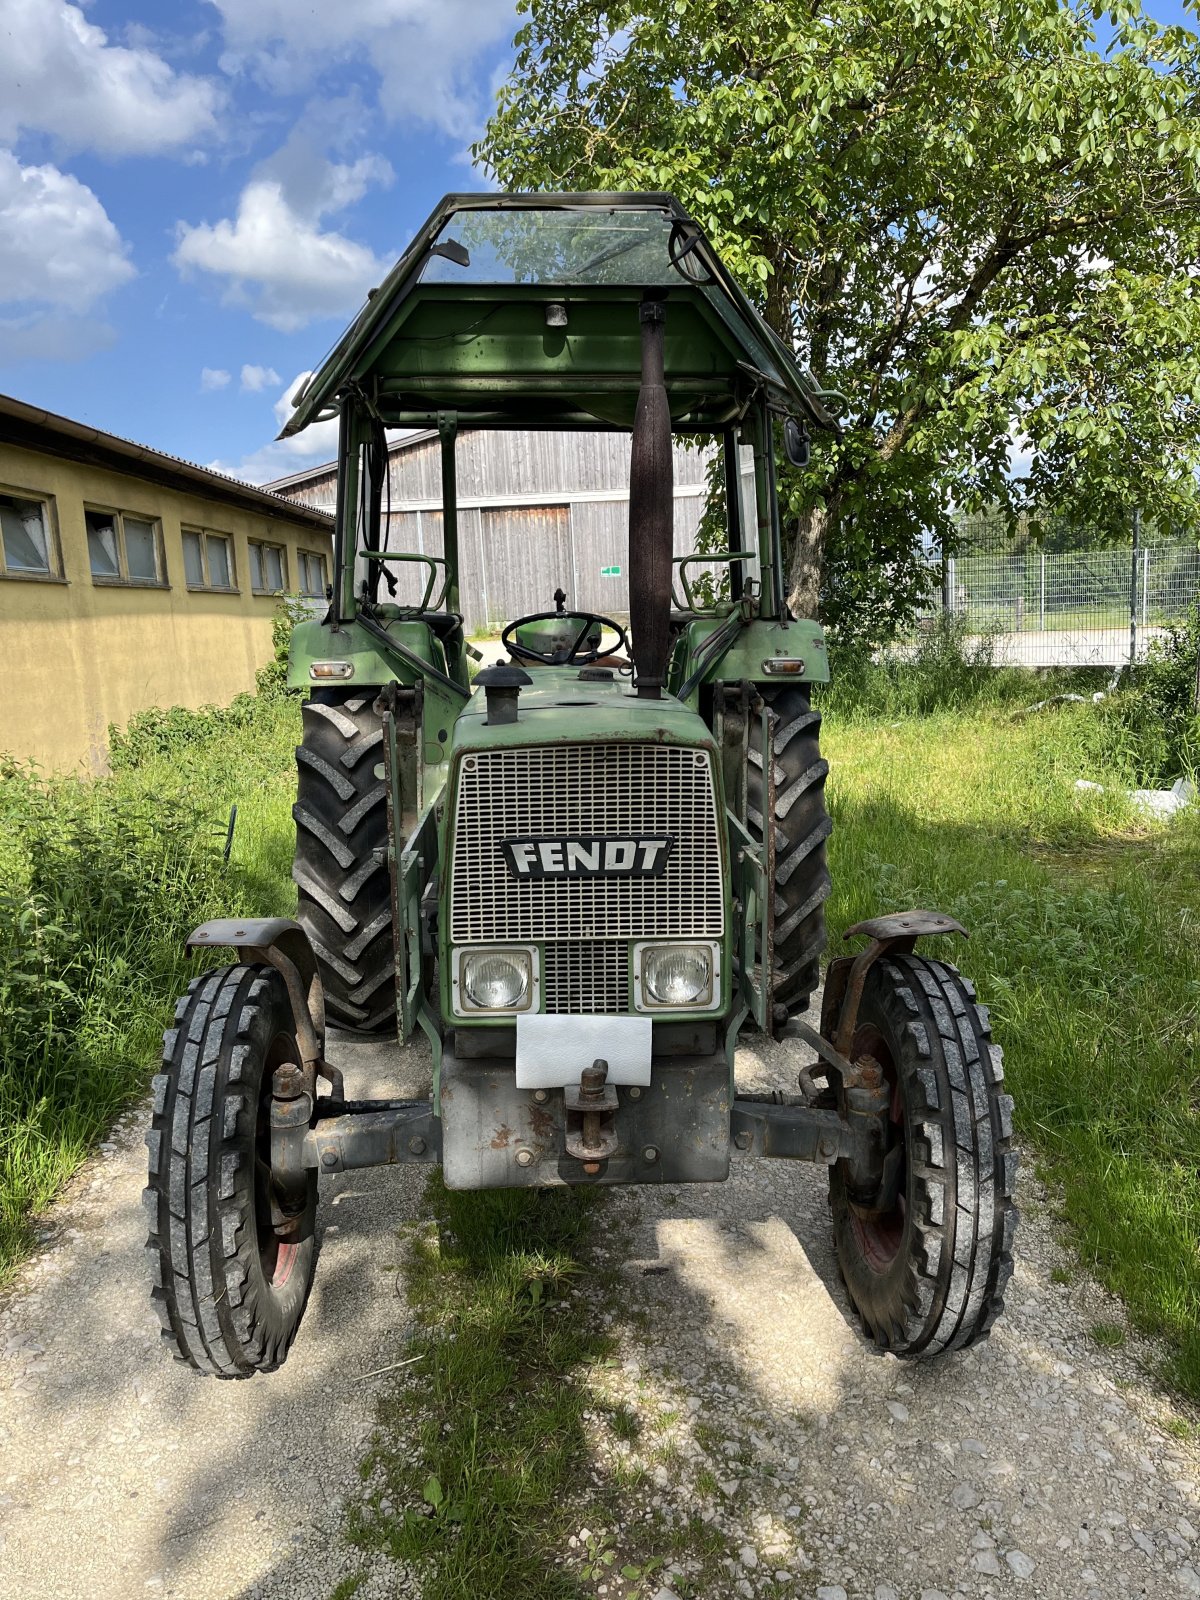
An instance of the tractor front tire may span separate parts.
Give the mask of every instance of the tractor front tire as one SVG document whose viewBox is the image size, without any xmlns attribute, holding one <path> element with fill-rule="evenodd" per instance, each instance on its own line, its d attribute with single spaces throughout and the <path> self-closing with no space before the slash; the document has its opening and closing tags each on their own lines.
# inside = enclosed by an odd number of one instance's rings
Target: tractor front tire
<svg viewBox="0 0 1200 1600">
<path fill-rule="evenodd" d="M 396 1007 L 391 892 L 387 853 L 387 783 L 376 773 L 383 763 L 383 719 L 375 708 L 375 690 L 319 690 L 302 706 L 303 740 L 297 750 L 298 790 L 293 814 L 297 829 L 293 877 L 298 889 L 298 918 L 315 952 L 324 988 L 327 1020 L 343 1028 L 369 1034 L 392 1024 Z"/>
<path fill-rule="evenodd" d="M 832 829 L 824 794 L 828 765 L 819 751 L 820 712 L 813 710 L 807 690 L 798 686 L 760 690 L 770 712 L 770 758 L 773 763 L 775 856 L 771 914 L 773 922 L 774 959 L 770 976 L 773 1018 L 777 1024 L 805 1010 L 820 981 L 820 956 L 826 945 L 824 906 L 832 887 L 826 860 L 826 841 Z M 747 810 L 750 832 L 761 842 L 771 820 L 765 816 L 768 792 L 760 717 L 752 717 L 748 753 Z"/>
<path fill-rule="evenodd" d="M 241 1378 L 275 1370 L 285 1359 L 305 1309 L 315 1267 L 316 1174 L 309 1174 L 306 1206 L 293 1239 L 282 1241 L 271 1226 L 270 1121 L 272 1074 L 277 1065 L 300 1062 L 290 1004 L 282 977 L 269 966 L 240 964 L 210 971 L 194 981 L 176 1007 L 175 1026 L 164 1034 L 163 1071 L 153 1079 L 153 1123 L 147 1137 L 150 1175 L 144 1198 L 151 1223 L 147 1247 L 152 1263 L 153 1296 L 165 1337 L 182 1360 L 201 1372 L 221 1378 Z"/>
<path fill-rule="evenodd" d="M 951 965 L 910 954 L 881 956 L 868 970 L 850 1057 L 871 1056 L 880 1064 L 891 1091 L 885 1184 L 866 1204 L 844 1161 L 830 1169 L 830 1200 L 838 1262 L 853 1306 L 876 1344 L 901 1356 L 927 1356 L 967 1346 L 985 1336 L 1003 1309 L 1003 1293 L 1012 1271 L 1012 1246 L 1017 1217 L 1013 1194 L 1017 1157 L 1012 1148 L 1012 1100 L 1003 1090 L 1002 1058 L 971 984 Z"/>
</svg>

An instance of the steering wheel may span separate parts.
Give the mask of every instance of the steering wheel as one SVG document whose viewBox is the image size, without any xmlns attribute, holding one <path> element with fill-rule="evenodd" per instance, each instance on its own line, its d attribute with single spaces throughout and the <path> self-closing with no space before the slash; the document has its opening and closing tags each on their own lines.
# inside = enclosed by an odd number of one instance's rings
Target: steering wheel
<svg viewBox="0 0 1200 1600">
<path fill-rule="evenodd" d="M 500 640 L 513 659 L 533 664 L 555 666 L 585 665 L 619 652 L 629 654 L 629 642 L 624 629 L 612 619 L 597 613 L 558 610 L 524 616 L 506 625 Z M 560 625 L 553 632 L 548 628 L 547 649 L 537 650 L 513 637 L 520 629 L 537 624 Z M 613 646 L 602 649 L 600 639 L 605 628 L 617 634 L 617 641 Z"/>
</svg>

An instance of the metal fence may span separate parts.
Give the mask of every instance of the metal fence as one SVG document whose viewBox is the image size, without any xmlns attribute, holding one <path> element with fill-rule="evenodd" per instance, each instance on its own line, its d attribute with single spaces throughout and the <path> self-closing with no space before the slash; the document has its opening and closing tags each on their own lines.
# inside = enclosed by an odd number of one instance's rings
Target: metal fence
<svg viewBox="0 0 1200 1600">
<path fill-rule="evenodd" d="M 1134 660 L 1170 624 L 1178 622 L 1200 595 L 1200 548 L 1194 542 L 1178 542 L 1107 548 L 992 550 L 962 553 L 938 562 L 933 582 L 942 607 L 967 619 L 968 633 L 994 636 L 996 664 L 1036 666 L 1121 666 Z"/>
</svg>

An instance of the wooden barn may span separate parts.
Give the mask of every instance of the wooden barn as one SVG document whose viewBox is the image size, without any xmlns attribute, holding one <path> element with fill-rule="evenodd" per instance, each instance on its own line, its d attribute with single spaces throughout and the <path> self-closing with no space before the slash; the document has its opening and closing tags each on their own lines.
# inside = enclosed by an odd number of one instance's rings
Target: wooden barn
<svg viewBox="0 0 1200 1600">
<path fill-rule="evenodd" d="M 468 631 L 478 635 L 524 613 L 553 609 L 553 592 L 561 585 L 571 607 L 622 616 L 628 609 L 628 521 L 629 437 L 620 433 L 464 431 L 456 442 L 462 603 Z M 441 555 L 440 439 L 433 429 L 398 438 L 391 447 L 387 498 L 389 548 Z M 707 452 L 676 442 L 674 450 L 675 552 L 691 554 L 705 499 Z M 336 466 L 331 462 L 271 483 L 269 490 L 316 509 L 333 512 L 336 498 Z M 416 569 L 397 598 L 417 597 Z"/>
</svg>

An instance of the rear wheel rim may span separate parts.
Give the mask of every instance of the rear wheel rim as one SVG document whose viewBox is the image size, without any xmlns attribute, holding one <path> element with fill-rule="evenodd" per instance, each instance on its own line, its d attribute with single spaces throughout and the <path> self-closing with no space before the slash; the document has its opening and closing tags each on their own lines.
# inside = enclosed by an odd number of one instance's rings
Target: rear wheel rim
<svg viewBox="0 0 1200 1600">
<path fill-rule="evenodd" d="M 868 1024 L 856 1029 L 850 1057 L 855 1060 L 866 1054 L 879 1063 L 891 1092 L 888 1117 L 889 1124 L 887 1150 L 893 1150 L 898 1143 L 902 1153 L 895 1205 L 882 1213 L 849 1202 L 849 1211 L 852 1230 L 860 1254 L 867 1267 L 878 1276 L 889 1272 L 901 1254 L 906 1223 L 907 1159 L 903 1099 L 899 1073 L 888 1043 L 878 1028 Z"/>
<path fill-rule="evenodd" d="M 254 1214 L 258 1255 L 264 1281 L 269 1290 L 278 1294 L 286 1286 L 300 1251 L 299 1243 L 281 1239 L 275 1232 L 272 1222 L 271 1192 L 272 1184 L 270 1160 L 271 1146 L 270 1114 L 274 1071 L 278 1066 L 286 1064 L 299 1065 L 299 1052 L 294 1037 L 281 1030 L 272 1041 L 266 1053 L 255 1130 L 255 1159 Z"/>
</svg>

